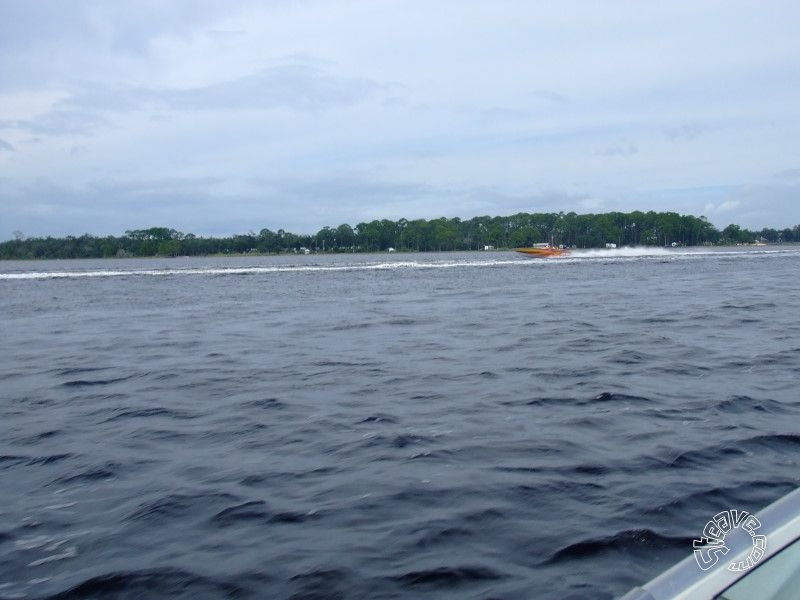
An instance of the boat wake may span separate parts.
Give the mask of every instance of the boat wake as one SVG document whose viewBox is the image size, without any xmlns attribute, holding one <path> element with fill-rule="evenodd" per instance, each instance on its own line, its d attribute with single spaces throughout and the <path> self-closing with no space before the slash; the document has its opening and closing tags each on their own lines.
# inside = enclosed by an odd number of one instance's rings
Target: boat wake
<svg viewBox="0 0 800 600">
<path fill-rule="evenodd" d="M 673 257 L 681 255 L 687 255 L 691 252 L 672 249 L 670 248 L 637 246 L 639 247 L 623 247 L 612 249 L 576 249 L 570 251 L 569 256 L 575 258 L 627 258 L 650 257 Z"/>
<path fill-rule="evenodd" d="M 797 248 L 768 250 L 641 247 L 624 247 L 612 249 L 571 249 L 560 255 L 547 256 L 536 260 L 510 252 L 485 254 L 476 253 L 456 255 L 417 255 L 411 260 L 363 260 L 351 259 L 349 263 L 335 257 L 338 262 L 259 264 L 240 266 L 225 264 L 199 264 L 176 267 L 150 268 L 136 268 L 135 263 L 119 264 L 119 268 L 93 269 L 80 270 L 80 261 L 76 261 L 75 269 L 51 270 L 23 270 L 0 273 L 0 281 L 124 277 L 155 277 L 196 275 L 207 276 L 254 275 L 261 274 L 410 270 L 419 269 L 445 269 L 479 267 L 529 266 L 529 267 L 591 261 L 669 260 L 694 259 L 705 257 L 736 257 L 753 258 L 773 254 L 799 253 Z M 37 263 L 30 263 L 25 267 L 37 268 Z"/>
</svg>

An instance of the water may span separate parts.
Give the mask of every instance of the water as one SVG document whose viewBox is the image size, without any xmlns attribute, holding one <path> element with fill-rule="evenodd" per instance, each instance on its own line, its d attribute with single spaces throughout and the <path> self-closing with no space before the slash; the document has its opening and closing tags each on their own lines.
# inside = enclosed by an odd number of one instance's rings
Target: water
<svg viewBox="0 0 800 600">
<path fill-rule="evenodd" d="M 507 253 L 323 256 L 0 263 L 2 331 L 0 374 L 0 598 L 184 597 L 189 598 L 611 598 L 652 577 L 691 552 L 691 541 L 715 513 L 732 508 L 754 512 L 798 486 L 800 345 L 800 248 L 722 250 L 628 250 L 585 252 L 566 258 L 535 260 Z"/>
</svg>

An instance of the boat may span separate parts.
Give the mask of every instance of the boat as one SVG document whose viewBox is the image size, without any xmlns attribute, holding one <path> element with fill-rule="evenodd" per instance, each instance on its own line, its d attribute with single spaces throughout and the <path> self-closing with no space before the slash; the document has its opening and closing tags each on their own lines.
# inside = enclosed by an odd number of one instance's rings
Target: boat
<svg viewBox="0 0 800 600">
<path fill-rule="evenodd" d="M 524 254 L 528 256 L 545 258 L 565 255 L 568 251 L 562 248 L 557 247 L 547 243 L 541 243 L 528 247 L 516 248 L 515 251 Z"/>
<path fill-rule="evenodd" d="M 754 515 L 731 510 L 720 512 L 706 525 L 700 540 L 695 541 L 693 554 L 649 582 L 628 592 L 619 600 L 749 600 L 755 598 L 762 600 L 784 600 L 797 598 L 800 587 L 800 489 L 796 489 Z"/>
</svg>

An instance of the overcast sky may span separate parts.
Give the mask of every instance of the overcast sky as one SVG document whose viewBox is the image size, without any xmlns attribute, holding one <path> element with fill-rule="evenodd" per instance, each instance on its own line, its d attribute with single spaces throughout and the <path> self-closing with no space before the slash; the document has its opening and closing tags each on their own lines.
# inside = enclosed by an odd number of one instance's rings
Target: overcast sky
<svg viewBox="0 0 800 600">
<path fill-rule="evenodd" d="M 323 226 L 385 218 L 469 217 L 520 212 L 666 210 L 706 217 L 720 228 L 732 222 L 753 229 L 800 224 L 800 4 L 796 1 L 606 1 L 334 0 L 216 1 L 0 0 L 0 240 L 20 229 L 25 235 L 120 234 L 129 229 L 161 225 L 199 234 L 225 234 L 281 228 L 298 233 L 313 233 Z"/>
</svg>

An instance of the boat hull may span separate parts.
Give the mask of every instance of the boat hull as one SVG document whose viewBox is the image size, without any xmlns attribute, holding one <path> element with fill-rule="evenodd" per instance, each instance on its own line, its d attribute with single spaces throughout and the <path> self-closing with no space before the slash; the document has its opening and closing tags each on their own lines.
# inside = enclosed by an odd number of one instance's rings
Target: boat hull
<svg viewBox="0 0 800 600">
<path fill-rule="evenodd" d="M 568 253 L 563 249 L 553 247 L 541 248 L 531 247 L 533 248 L 517 248 L 515 251 L 524 255 L 536 258 L 544 258 L 562 256 Z"/>
</svg>

